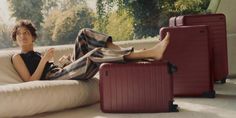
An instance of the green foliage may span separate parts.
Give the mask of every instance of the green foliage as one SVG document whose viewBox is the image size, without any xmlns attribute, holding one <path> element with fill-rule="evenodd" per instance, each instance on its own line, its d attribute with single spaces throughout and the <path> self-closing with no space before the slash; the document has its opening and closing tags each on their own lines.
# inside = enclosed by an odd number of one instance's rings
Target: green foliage
<svg viewBox="0 0 236 118">
<path fill-rule="evenodd" d="M 108 10 L 109 8 L 113 8 L 112 10 L 117 7 L 118 7 L 118 12 L 124 10 L 126 10 L 134 20 L 132 25 L 133 25 L 134 28 L 135 38 L 141 38 L 150 36 L 154 36 L 158 34 L 160 26 L 160 20 L 161 8 L 162 10 L 161 4 L 162 0 L 98 0 L 97 6 L 98 10 L 98 17 L 101 17 L 98 19 L 104 19 L 104 18 L 108 19 L 107 16 L 111 10 Z M 107 22 L 99 21 L 98 23 L 102 24 L 100 28 L 104 28 L 107 24 L 110 24 Z M 170 1 L 172 0 L 167 0 Z"/>
<path fill-rule="evenodd" d="M 32 21 L 36 26 L 39 30 L 40 28 L 40 23 L 42 23 L 43 19 L 42 13 L 41 12 L 43 4 L 42 0 L 8 0 L 10 10 L 11 10 L 13 18 L 14 17 L 16 17 L 16 20 L 23 19 L 28 19 L 32 20 Z"/>
<path fill-rule="evenodd" d="M 40 38 L 41 39 L 38 39 L 36 43 L 39 45 L 51 45 L 55 43 L 52 40 L 52 36 L 54 31 L 54 27 L 55 29 L 57 18 L 58 20 L 61 16 L 61 11 L 59 10 L 52 10 L 44 20 L 44 24 L 43 22 L 42 27 L 43 30 L 41 31 L 42 35 Z"/>
<path fill-rule="evenodd" d="M 108 22 L 108 14 L 106 9 L 108 9 L 108 7 L 106 5 L 108 4 L 107 1 L 101 0 L 97 0 L 97 13 L 98 17 L 97 17 L 95 25 L 95 29 L 99 31 L 99 32 L 103 32 L 106 33 L 106 28 L 105 28 Z"/>
<path fill-rule="evenodd" d="M 53 30 L 52 41 L 53 39 L 56 43 L 57 44 L 73 43 L 76 37 L 78 32 L 83 28 L 87 27 L 88 28 L 93 28 L 94 16 L 93 11 L 92 13 L 91 9 L 87 8 L 87 6 L 78 6 L 73 8 L 72 8 L 62 13 L 61 13 L 60 17 L 56 20 L 54 29 Z"/>
<path fill-rule="evenodd" d="M 172 12 L 174 12 L 175 15 L 179 15 L 194 14 L 204 13 L 208 12 L 206 10 L 211 0 L 179 0 L 177 1 L 176 1 L 174 5 L 175 7 Z"/>
<path fill-rule="evenodd" d="M 82 5 L 82 4 L 86 4 L 85 0 L 58 0 L 55 2 L 57 2 L 59 9 L 61 9 L 63 11 L 67 10 L 75 6 Z"/>
<path fill-rule="evenodd" d="M 112 36 L 114 38 L 112 39 L 116 41 L 125 40 L 132 40 L 134 35 L 134 31 L 133 31 L 134 29 L 133 24 L 134 20 L 133 18 L 127 11 L 123 10 L 124 11 L 110 13 L 107 26 L 103 29 L 106 29 L 108 34 Z"/>
<path fill-rule="evenodd" d="M 115 40 L 130 40 L 134 38 L 139 38 L 151 37 L 155 36 L 159 33 L 159 29 L 164 26 L 168 26 L 168 19 L 172 16 L 187 14 L 192 14 L 205 13 L 208 6 L 210 0 L 97 0 L 97 15 L 95 20 L 95 15 L 92 10 L 87 7 L 85 0 L 8 0 L 9 6 L 12 13 L 12 17 L 16 17 L 17 20 L 22 19 L 28 19 L 32 20 L 38 29 L 39 38 L 36 42 L 37 45 L 47 45 L 58 44 L 73 43 L 76 37 L 79 30 L 85 27 L 94 28 L 100 32 L 106 33 L 112 35 Z M 0 35 L 4 35 L 6 38 L 5 33 L 0 32 Z"/>
<path fill-rule="evenodd" d="M 47 17 L 50 13 L 51 11 L 56 10 L 65 11 L 75 6 L 86 4 L 85 0 L 42 0 L 43 2 L 43 7 L 42 11 L 44 15 L 45 16 Z"/>
<path fill-rule="evenodd" d="M 40 32 L 40 34 L 41 34 L 39 38 L 36 42 L 37 45 L 55 45 L 60 43 L 61 44 L 60 42 L 54 41 L 52 39 L 53 33 L 55 29 L 56 25 L 56 21 L 62 17 L 63 17 L 63 15 L 62 13 L 69 10 L 74 8 L 76 6 L 86 6 L 86 4 L 84 0 L 42 0 L 43 2 L 43 6 L 42 11 L 44 18 L 44 23 L 41 24 L 43 28 Z M 66 14 L 65 12 L 64 14 Z"/>
<path fill-rule="evenodd" d="M 98 0 L 97 3 L 97 19 L 95 23 L 95 30 L 99 31 L 100 32 L 106 33 L 112 36 L 113 38 L 113 40 L 129 40 L 133 39 L 134 33 L 134 19 L 129 9 L 122 4 L 123 2 L 123 0 Z"/>
<path fill-rule="evenodd" d="M 51 11 L 55 10 L 55 9 L 58 5 L 57 1 L 59 0 L 42 0 L 43 3 L 42 10 L 43 15 L 46 17 L 50 14 Z"/>
<path fill-rule="evenodd" d="M 6 48 L 13 47 L 10 35 L 11 35 L 10 29 L 5 25 L 4 24 L 0 24 L 0 49 Z"/>
<path fill-rule="evenodd" d="M 150 36 L 154 36 L 158 34 L 159 30 L 158 30 L 160 27 L 159 23 L 161 11 L 160 2 L 162 1 L 158 0 L 135 0 L 137 1 L 133 1 L 125 4 L 131 6 L 133 15 L 134 15 L 135 23 L 135 38 L 141 38 Z"/>
<path fill-rule="evenodd" d="M 133 17 L 134 21 L 132 22 L 134 27 L 134 32 L 135 38 L 143 38 L 151 36 L 155 36 L 159 33 L 159 29 L 164 26 L 168 26 L 168 19 L 172 16 L 174 16 L 184 14 L 189 14 L 204 13 L 209 4 L 210 0 L 98 0 L 97 5 L 98 22 L 99 30 L 100 31 L 109 32 L 105 29 L 111 20 L 108 22 L 110 11 L 115 10 L 119 11 L 126 10 Z"/>
</svg>

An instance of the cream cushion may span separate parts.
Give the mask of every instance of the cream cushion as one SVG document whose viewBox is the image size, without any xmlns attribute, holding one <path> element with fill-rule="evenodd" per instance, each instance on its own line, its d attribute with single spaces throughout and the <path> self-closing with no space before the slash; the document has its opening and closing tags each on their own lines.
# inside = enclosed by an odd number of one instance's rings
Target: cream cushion
<svg viewBox="0 0 236 118">
<path fill-rule="evenodd" d="M 11 56 L 17 51 L 3 51 L 5 52 L 0 52 L 0 85 L 6 84 L 10 84 L 19 83 L 23 82 L 20 78 L 19 76 L 13 67 L 11 61 Z"/>
<path fill-rule="evenodd" d="M 15 117 L 32 115 L 44 112 L 54 111 L 66 109 L 96 103 L 99 97 L 98 90 L 98 79 L 92 79 L 88 81 L 65 80 L 51 81 L 39 81 L 27 82 L 19 84 L 12 84 L 4 85 L 0 86 L 0 117 Z"/>
<path fill-rule="evenodd" d="M 99 101 L 98 79 L 94 78 L 90 80 L 86 81 L 69 80 L 39 81 L 23 82 L 14 68 L 11 62 L 11 56 L 18 51 L 1 51 L 0 54 L 0 117 L 14 117 L 27 116 L 45 112 L 61 110 L 75 107 L 87 105 L 95 103 Z M 72 53 L 73 45 L 67 45 L 65 46 L 54 46 L 55 50 L 55 55 L 54 59 L 57 60 L 61 55 L 68 54 Z M 43 47 L 35 49 L 42 52 L 47 49 L 52 47 Z"/>
</svg>

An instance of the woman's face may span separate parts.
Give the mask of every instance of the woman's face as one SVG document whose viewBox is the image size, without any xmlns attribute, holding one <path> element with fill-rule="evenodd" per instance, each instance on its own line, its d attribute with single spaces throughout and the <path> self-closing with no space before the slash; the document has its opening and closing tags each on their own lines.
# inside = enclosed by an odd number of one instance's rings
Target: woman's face
<svg viewBox="0 0 236 118">
<path fill-rule="evenodd" d="M 33 37 L 28 29 L 24 27 L 19 27 L 17 30 L 16 35 L 16 39 L 17 43 L 20 47 L 30 45 L 32 45 L 34 40 L 34 37 Z"/>
</svg>

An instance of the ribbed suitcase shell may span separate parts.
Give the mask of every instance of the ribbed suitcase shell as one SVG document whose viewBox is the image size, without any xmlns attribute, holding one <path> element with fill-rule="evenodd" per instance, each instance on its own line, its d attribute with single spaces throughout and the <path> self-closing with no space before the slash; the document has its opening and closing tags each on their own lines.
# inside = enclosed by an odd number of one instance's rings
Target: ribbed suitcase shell
<svg viewBox="0 0 236 118">
<path fill-rule="evenodd" d="M 169 20 L 169 27 L 175 27 L 176 25 L 176 17 L 171 17 Z"/>
<path fill-rule="evenodd" d="M 228 63 L 227 48 L 227 44 L 226 25 L 226 19 L 224 14 L 208 14 L 206 15 L 192 15 L 178 16 L 176 19 L 176 26 L 197 25 L 207 25 L 209 29 L 210 42 L 213 49 L 213 64 L 210 66 L 213 66 L 214 80 L 217 81 L 222 80 L 223 84 L 228 75 Z M 173 22 L 173 21 L 174 20 L 170 21 Z"/>
<path fill-rule="evenodd" d="M 99 70 L 100 78 L 100 100 L 101 110 L 104 112 L 119 112 L 123 113 L 136 112 L 136 113 L 143 112 L 162 112 L 175 111 L 173 103 L 173 82 L 171 74 L 169 72 L 168 63 L 164 62 L 143 62 L 133 63 L 135 62 L 130 62 L 126 64 L 106 63 L 101 65 Z"/>
<path fill-rule="evenodd" d="M 167 32 L 171 33 L 170 34 L 170 42 L 164 54 L 163 59 L 167 60 L 174 64 L 178 67 L 178 71 L 173 75 L 174 79 L 174 95 L 177 96 L 184 96 L 191 97 L 195 96 L 204 97 L 209 97 L 211 98 L 215 96 L 215 92 L 213 86 L 213 82 L 211 74 L 210 63 L 210 58 L 208 38 L 208 30 L 207 26 L 185 26 L 181 27 L 165 27 L 161 28 L 160 32 L 160 36 L 162 40 Z"/>
</svg>

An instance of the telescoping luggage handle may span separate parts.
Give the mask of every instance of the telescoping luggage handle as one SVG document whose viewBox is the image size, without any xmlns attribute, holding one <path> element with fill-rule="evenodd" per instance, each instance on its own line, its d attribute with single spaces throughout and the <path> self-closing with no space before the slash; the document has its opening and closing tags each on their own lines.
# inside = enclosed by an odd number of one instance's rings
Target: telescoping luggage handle
<svg viewBox="0 0 236 118">
<path fill-rule="evenodd" d="M 169 75 L 170 73 L 171 75 L 175 73 L 176 71 L 177 73 L 177 66 L 174 64 L 173 64 L 167 60 L 164 60 L 154 61 L 151 59 L 152 60 L 146 59 L 144 59 L 140 62 L 150 62 L 150 63 L 154 62 L 155 64 L 155 62 L 162 63 L 162 62 L 167 63 Z"/>
<path fill-rule="evenodd" d="M 167 62 L 168 68 L 168 72 L 171 74 L 175 73 L 176 71 L 177 73 L 177 66 L 169 62 Z"/>
<path fill-rule="evenodd" d="M 169 75 L 170 73 L 171 75 L 175 73 L 176 71 L 177 73 L 177 66 L 174 64 L 173 64 L 167 60 L 159 60 L 161 61 L 157 61 L 155 62 L 160 62 L 161 63 L 162 62 L 167 63 Z M 145 62 L 154 62 L 156 61 L 144 60 L 142 61 Z"/>
</svg>

